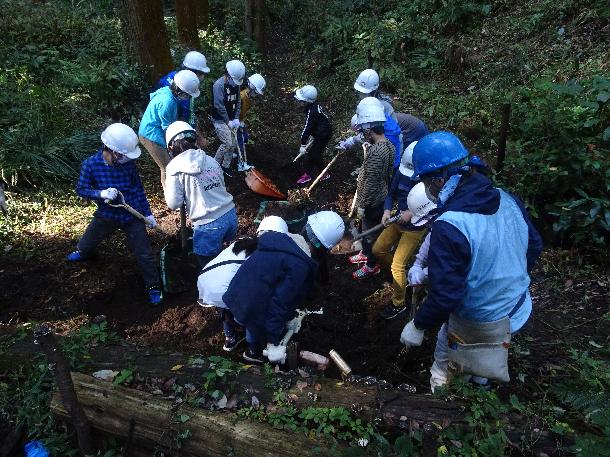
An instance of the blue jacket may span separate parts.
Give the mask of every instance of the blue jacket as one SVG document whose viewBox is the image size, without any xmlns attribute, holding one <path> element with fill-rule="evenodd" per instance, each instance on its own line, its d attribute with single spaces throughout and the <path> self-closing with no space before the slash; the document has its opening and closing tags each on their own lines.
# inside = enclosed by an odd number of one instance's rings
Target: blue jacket
<svg viewBox="0 0 610 457">
<path fill-rule="evenodd" d="M 395 149 L 395 153 L 393 167 L 395 169 L 399 166 L 402 154 L 401 130 L 397 122 L 394 118 L 387 114 L 385 114 L 386 120 L 384 124 L 384 133 L 386 138 L 394 145 Z"/>
<path fill-rule="evenodd" d="M 491 181 L 480 173 L 463 177 L 454 193 L 440 210 L 441 214 L 432 225 L 428 263 L 430 284 L 428 297 L 414 316 L 416 328 L 427 329 L 435 327 L 446 321 L 451 312 L 466 319 L 482 322 L 489 322 L 503 318 L 518 308 L 511 320 L 511 331 L 515 331 L 523 325 L 531 312 L 532 304 L 528 290 L 529 274 L 542 250 L 542 240 L 531 222 L 523 205 L 519 200 L 503 191 L 493 187 Z M 521 307 L 515 306 L 521 301 Z"/>
<path fill-rule="evenodd" d="M 161 147 L 166 148 L 165 136 L 165 132 L 169 125 L 177 120 L 177 111 L 179 99 L 172 94 L 170 87 L 163 87 L 150 94 L 150 101 L 140 123 L 138 134 L 160 145 Z"/>
<path fill-rule="evenodd" d="M 396 119 L 402 133 L 402 137 L 403 149 L 409 146 L 413 141 L 417 141 L 419 140 L 429 133 L 429 131 L 425 123 L 420 119 L 410 114 L 402 113 L 395 113 Z"/>
<path fill-rule="evenodd" d="M 398 210 L 402 212 L 408 210 L 407 198 L 410 191 L 418 181 L 415 181 L 396 170 L 394 173 L 389 187 L 388 194 L 384 202 L 384 210 L 391 210 L 395 201 L 397 202 Z"/>
<path fill-rule="evenodd" d="M 188 100 L 179 100 L 178 113 L 178 119 L 186 122 L 193 126 L 195 125 L 194 115 L 191 119 L 191 114 L 195 115 L 192 111 L 192 104 L 194 100 L 192 97 Z M 178 72 L 175 70 L 170 72 L 166 75 L 161 78 L 160 79 L 154 89 L 157 90 L 163 87 L 169 87 L 173 83 L 175 74 Z"/>
<path fill-rule="evenodd" d="M 278 344 L 284 332 L 286 322 L 294 317 L 295 311 L 301 304 L 306 295 L 313 288 L 317 264 L 306 255 L 289 236 L 276 232 L 267 232 L 259 237 L 257 250 L 245 261 L 236 273 L 222 299 L 237 320 L 247 328 L 257 342 L 263 345 L 268 342 Z"/>
</svg>

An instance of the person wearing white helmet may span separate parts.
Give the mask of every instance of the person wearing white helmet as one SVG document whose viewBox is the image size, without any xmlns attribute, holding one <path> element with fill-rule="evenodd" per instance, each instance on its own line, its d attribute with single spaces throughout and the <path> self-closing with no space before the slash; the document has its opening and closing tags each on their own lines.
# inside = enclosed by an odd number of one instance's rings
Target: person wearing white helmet
<svg viewBox="0 0 610 457">
<path fill-rule="evenodd" d="M 255 73 L 248 77 L 246 87 L 242 89 L 240 94 L 241 102 L 241 108 L 239 117 L 240 123 L 237 140 L 239 145 L 239 149 L 243 154 L 245 144 L 248 143 L 249 135 L 246 123 L 246 116 L 252 105 L 255 98 L 263 95 L 266 86 L 266 82 L 264 78 L 261 74 Z M 247 164 L 243 163 L 245 158 L 240 156 L 239 161 L 238 170 L 244 170 L 251 167 Z"/>
<path fill-rule="evenodd" d="M 392 299 L 380 312 L 380 317 L 387 320 L 396 317 L 408 308 L 405 302 L 407 286 L 405 271 L 408 263 L 416 251 L 426 233 L 423 223 L 419 223 L 421 219 L 419 212 L 415 214 L 409 208 L 409 203 L 419 199 L 428 202 L 423 185 L 412 180 L 413 170 L 411 159 L 414 145 L 410 145 L 405 151 L 398 172 L 393 176 L 389 192 L 384 204 L 384 211 L 381 222 L 385 224 L 390 217 L 392 209 L 395 203 L 402 216 L 397 222 L 386 227 L 380 234 L 373 247 L 373 253 L 384 268 L 390 270 L 392 277 Z"/>
<path fill-rule="evenodd" d="M 327 284 L 329 280 L 329 274 L 327 257 L 330 250 L 341 241 L 345 232 L 345 225 L 343 220 L 335 211 L 320 211 L 309 216 L 306 224 L 303 230 L 303 235 L 309 246 L 312 254 L 312 258 L 318 262 L 318 272 L 317 281 L 323 284 Z"/>
<path fill-rule="evenodd" d="M 203 81 L 204 75 L 210 72 L 210 68 L 208 67 L 206 57 L 201 53 L 197 51 L 188 51 L 183 60 L 181 69 L 190 70 L 198 77 L 200 81 Z M 178 114 L 178 120 L 182 120 L 194 126 L 197 126 L 197 121 L 195 116 L 194 103 L 194 99 L 190 98 L 189 100 L 181 100 L 179 105 Z M 159 79 L 155 90 L 165 86 L 169 87 L 173 83 L 176 73 L 180 70 L 174 70 Z"/>
<path fill-rule="evenodd" d="M 384 107 L 384 111 L 386 115 L 396 119 L 391 97 L 381 92 L 379 88 L 380 80 L 378 73 L 373 69 L 364 69 L 358 76 L 354 84 L 354 88 L 361 99 L 367 97 L 374 97 L 380 100 Z"/>
<path fill-rule="evenodd" d="M 165 168 L 169 162 L 170 158 L 166 148 L 165 133 L 170 124 L 178 120 L 178 106 L 181 101 L 187 101 L 200 95 L 198 77 L 191 70 L 182 70 L 176 73 L 173 81 L 170 86 L 161 88 L 150 94 L 150 100 L 141 120 L 138 133 L 141 143 L 149 153 L 160 169 L 162 186 L 165 187 Z"/>
<path fill-rule="evenodd" d="M 287 349 L 279 344 L 288 322 L 295 317 L 295 311 L 301 304 L 313 287 L 317 265 L 290 235 L 284 232 L 285 227 L 277 217 L 262 221 L 256 249 L 237 271 L 222 299 L 234 316 L 235 321 L 247 329 L 246 339 L 249 348 L 242 354 L 246 361 L 260 363 L 264 362 L 263 350 L 265 346 L 268 360 L 275 363 L 284 361 Z"/>
<path fill-rule="evenodd" d="M 225 64 L 225 74 L 216 80 L 213 85 L 212 92 L 213 97 L 212 118 L 215 131 L 221 144 L 218 148 L 216 153 L 215 158 L 222 167 L 223 171 L 229 177 L 233 177 L 230 168 L 234 153 L 237 148 L 236 137 L 236 133 L 240 125 L 239 119 L 241 107 L 240 89 L 244 81 L 245 73 L 245 66 L 240 60 L 231 60 Z"/>
<path fill-rule="evenodd" d="M 183 121 L 177 121 L 169 126 L 166 132 L 166 144 L 172 158 L 166 169 L 165 201 L 171 209 L 179 209 L 184 203 L 193 227 L 193 251 L 202 267 L 222 250 L 223 244 L 234 239 L 237 233 L 238 221 L 232 195 L 226 191 L 222 169 L 216 160 L 197 147 L 197 134 L 194 128 Z"/>
<path fill-rule="evenodd" d="M 365 141 L 372 145 L 365 150 L 364 159 L 357 180 L 357 192 L 356 201 L 357 213 L 362 222 L 362 229 L 366 230 L 380 223 L 384 210 L 384 202 L 388 193 L 388 188 L 390 181 L 395 150 L 394 145 L 384 136 L 384 125 L 386 117 L 383 111 L 383 107 L 378 103 L 371 104 L 365 99 L 360 102 L 357 109 L 358 122 Z M 364 264 L 351 275 L 355 279 L 363 279 L 380 273 L 380 266 L 371 249 L 376 238 L 376 234 L 372 234 L 363 238 L 362 243 L 363 247 L 361 252 L 348 258 L 349 262 L 356 265 Z"/>
<path fill-rule="evenodd" d="M 157 225 L 144 191 L 137 167 L 134 162 L 141 154 L 136 133 L 127 124 L 115 123 L 107 127 L 101 134 L 102 147 L 93 155 L 83 161 L 76 190 L 79 196 L 92 200 L 98 205 L 90 223 L 77 245 L 77 249 L 67 256 L 68 261 L 75 262 L 87 260 L 92 256 L 100 243 L 119 229 L 125 232 L 129 247 L 133 252 L 142 275 L 151 306 L 161 304 L 162 297 L 157 266 L 145 227 L 153 227 Z M 126 203 L 146 217 L 146 223 L 135 217 L 123 208 L 111 206 L 108 203 L 116 203 L 120 192 Z"/>
<path fill-rule="evenodd" d="M 324 167 L 322 156 L 332 135 L 332 126 L 328 117 L 321 105 L 317 103 L 318 91 L 313 85 L 306 85 L 296 90 L 294 98 L 305 106 L 304 111 L 306 116 L 305 123 L 300 139 L 300 153 L 307 153 L 304 169 L 304 173 L 298 178 L 297 183 L 301 185 L 310 181 L 318 175 Z M 306 146 L 310 137 L 313 137 L 313 142 L 307 151 Z M 321 178 L 324 180 L 330 178 L 330 174 L 327 174 Z"/>
</svg>

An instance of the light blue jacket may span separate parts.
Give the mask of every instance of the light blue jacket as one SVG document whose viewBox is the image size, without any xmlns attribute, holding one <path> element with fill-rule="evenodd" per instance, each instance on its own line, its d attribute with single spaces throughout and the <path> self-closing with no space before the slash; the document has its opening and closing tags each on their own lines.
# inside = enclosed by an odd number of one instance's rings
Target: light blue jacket
<svg viewBox="0 0 610 457">
<path fill-rule="evenodd" d="M 163 87 L 150 94 L 150 101 L 142 118 L 139 129 L 138 134 L 160 145 L 161 147 L 166 148 L 165 135 L 165 131 L 170 124 L 178 120 L 178 111 L 179 99 L 172 94 L 170 87 Z"/>
</svg>

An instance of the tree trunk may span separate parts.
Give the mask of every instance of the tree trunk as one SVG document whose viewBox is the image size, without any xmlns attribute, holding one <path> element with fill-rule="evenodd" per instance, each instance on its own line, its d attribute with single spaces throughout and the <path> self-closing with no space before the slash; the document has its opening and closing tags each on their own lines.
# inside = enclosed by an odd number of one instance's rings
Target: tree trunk
<svg viewBox="0 0 610 457">
<path fill-rule="evenodd" d="M 210 5 L 209 0 L 196 0 L 196 4 L 197 20 L 199 28 L 205 29 L 209 26 L 210 22 Z"/>
<path fill-rule="evenodd" d="M 179 42 L 189 49 L 195 49 L 199 48 L 199 42 L 197 24 L 197 7 L 196 0 L 175 0 L 175 8 Z"/>
<path fill-rule="evenodd" d="M 173 66 L 164 20 L 163 9 L 161 0 L 119 0 L 125 44 L 144 68 L 151 83 L 155 82 L 164 74 L 171 70 Z"/>
<path fill-rule="evenodd" d="M 266 52 L 265 39 L 265 24 L 267 13 L 266 11 L 265 0 L 255 0 L 255 10 L 254 35 L 257 45 L 259 52 L 264 56 Z"/>
<path fill-rule="evenodd" d="M 119 386 L 77 373 L 72 374 L 79 400 L 95 429 L 132 442 L 135 449 L 156 449 L 171 450 L 180 449 L 179 455 L 186 457 L 213 456 L 298 456 L 320 455 L 313 448 L 330 448 L 330 443 L 322 439 L 309 439 L 303 433 L 282 431 L 264 423 L 246 419 L 240 420 L 230 413 L 216 412 L 184 405 L 177 407 L 170 401 L 144 392 Z M 60 397 L 55 393 L 51 403 L 51 412 L 66 418 L 70 417 Z M 188 437 L 180 438 L 186 432 Z"/>
<path fill-rule="evenodd" d="M 245 0 L 244 13 L 244 30 L 246 37 L 252 39 L 253 37 L 253 20 L 254 0 Z"/>
</svg>

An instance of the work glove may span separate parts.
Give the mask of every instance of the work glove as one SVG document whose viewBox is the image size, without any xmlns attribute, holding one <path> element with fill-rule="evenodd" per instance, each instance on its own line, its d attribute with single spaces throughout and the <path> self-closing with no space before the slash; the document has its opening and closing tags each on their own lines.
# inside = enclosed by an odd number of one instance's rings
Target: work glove
<svg viewBox="0 0 610 457">
<path fill-rule="evenodd" d="M 306 147 L 305 145 L 301 145 L 299 149 L 299 153 L 301 154 L 305 154 L 307 151 Z"/>
<path fill-rule="evenodd" d="M 357 210 L 357 218 L 360 219 L 364 218 L 365 214 L 365 209 L 360 207 L 358 207 Z"/>
<path fill-rule="evenodd" d="M 235 120 L 230 120 L 228 123 L 229 128 L 233 129 L 237 129 L 239 126 L 239 120 L 237 119 L 233 119 Z"/>
<path fill-rule="evenodd" d="M 424 331 L 416 328 L 413 319 L 403 328 L 400 339 L 400 342 L 409 348 L 413 346 L 419 346 L 423 343 Z"/>
<path fill-rule="evenodd" d="M 294 334 L 298 333 L 300 329 L 301 325 L 301 320 L 297 318 L 292 319 L 286 323 L 286 330 L 292 330 Z"/>
<path fill-rule="evenodd" d="M 428 268 L 421 268 L 418 264 L 414 264 L 409 270 L 407 275 L 409 284 L 412 286 L 417 286 L 423 284 L 427 278 Z"/>
<path fill-rule="evenodd" d="M 100 197 L 104 200 L 109 200 L 111 201 L 118 197 L 118 190 L 115 188 L 108 188 L 103 190 L 100 193 Z"/>
<path fill-rule="evenodd" d="M 384 212 L 381 219 L 381 223 L 385 225 L 390 218 L 391 216 L 391 211 L 389 210 L 384 210 Z"/>
<path fill-rule="evenodd" d="M 334 147 L 337 149 L 342 150 L 346 150 L 347 148 L 344 140 L 342 141 L 341 141 Z"/>
<path fill-rule="evenodd" d="M 267 345 L 266 354 L 269 361 L 273 363 L 284 363 L 286 358 L 286 346 L 276 345 L 269 343 Z"/>
<path fill-rule="evenodd" d="M 157 225 L 157 223 L 153 215 L 150 215 L 145 217 L 146 221 L 146 225 L 151 228 L 155 228 Z"/>
<path fill-rule="evenodd" d="M 243 127 L 244 129 L 246 125 L 245 122 L 241 121 L 240 120 L 239 127 L 243 129 Z"/>
</svg>

